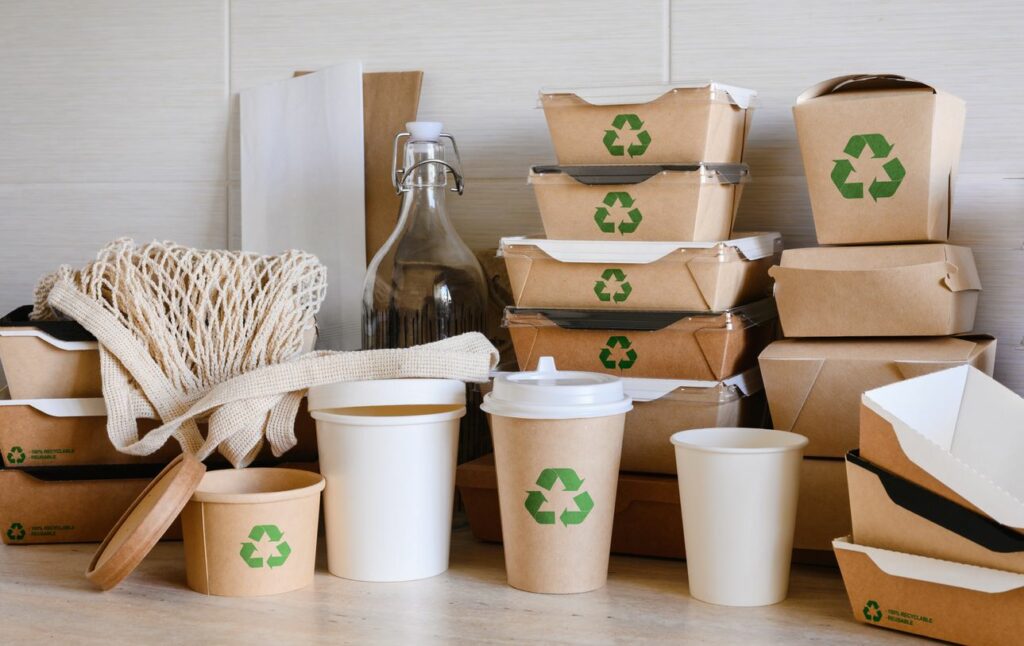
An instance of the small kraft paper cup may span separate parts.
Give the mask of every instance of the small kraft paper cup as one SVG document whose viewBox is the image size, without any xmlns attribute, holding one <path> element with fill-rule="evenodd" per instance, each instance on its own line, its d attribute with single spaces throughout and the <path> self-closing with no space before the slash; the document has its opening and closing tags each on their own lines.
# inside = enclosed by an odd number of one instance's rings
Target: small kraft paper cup
<svg viewBox="0 0 1024 646">
<path fill-rule="evenodd" d="M 499 376 L 482 406 L 491 419 L 507 576 L 510 586 L 529 592 L 561 594 L 588 592 L 606 584 L 625 415 L 632 407 L 631 400 L 624 395 L 620 378 L 594 373 L 557 371 L 551 357 L 542 357 L 539 371 Z"/>
<path fill-rule="evenodd" d="M 251 468 L 253 469 L 212 471 L 206 474 L 181 514 L 188 586 L 199 593 L 224 596 L 261 596 L 297 590 L 311 584 L 314 576 L 321 491 L 325 485 L 325 479 L 318 473 L 286 468 Z"/>
</svg>

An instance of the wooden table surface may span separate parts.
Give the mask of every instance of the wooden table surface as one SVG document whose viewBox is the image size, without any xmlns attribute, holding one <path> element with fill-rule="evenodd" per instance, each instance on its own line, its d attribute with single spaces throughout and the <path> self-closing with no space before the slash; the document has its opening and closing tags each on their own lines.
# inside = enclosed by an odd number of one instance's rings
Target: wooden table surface
<svg viewBox="0 0 1024 646">
<path fill-rule="evenodd" d="M 915 638 L 854 623 L 838 570 L 795 565 L 788 600 L 776 606 L 757 608 L 725 608 L 696 601 L 688 596 L 684 563 L 673 561 L 613 556 L 606 588 L 581 595 L 554 596 L 525 593 L 506 586 L 501 546 L 476 542 L 465 529 L 454 533 L 451 569 L 432 579 L 403 583 L 361 583 L 333 577 L 326 570 L 322 545 L 315 583 L 306 589 L 273 597 L 249 598 L 206 597 L 185 587 L 182 544 L 161 543 L 130 578 L 113 591 L 100 593 L 82 576 L 97 545 L 0 546 L 0 643 L 33 644 L 41 640 L 80 644 L 132 644 L 177 643 L 275 645 L 289 643 L 497 643 L 519 641 L 584 644 L 662 641 L 735 644 L 849 644 L 913 642 Z"/>
</svg>

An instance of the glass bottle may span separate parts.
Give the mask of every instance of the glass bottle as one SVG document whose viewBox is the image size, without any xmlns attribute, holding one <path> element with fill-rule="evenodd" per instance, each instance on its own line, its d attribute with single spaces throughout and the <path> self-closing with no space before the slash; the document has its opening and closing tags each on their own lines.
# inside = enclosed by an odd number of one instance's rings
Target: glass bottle
<svg viewBox="0 0 1024 646">
<path fill-rule="evenodd" d="M 364 285 L 363 308 L 363 347 L 367 349 L 402 348 L 443 339 L 470 331 L 483 331 L 487 300 L 487 288 L 482 270 L 475 256 L 453 228 L 446 211 L 446 193 L 450 191 L 463 194 L 463 179 L 457 146 L 452 136 L 441 132 L 442 124 L 434 122 L 409 122 L 406 131 L 395 136 L 393 156 L 393 183 L 402 200 L 396 228 L 369 264 Z M 402 168 L 397 166 L 399 145 L 406 137 Z M 451 157 L 446 149 L 444 139 L 451 141 Z M 448 181 L 450 173 L 454 184 L 449 190 Z"/>
</svg>

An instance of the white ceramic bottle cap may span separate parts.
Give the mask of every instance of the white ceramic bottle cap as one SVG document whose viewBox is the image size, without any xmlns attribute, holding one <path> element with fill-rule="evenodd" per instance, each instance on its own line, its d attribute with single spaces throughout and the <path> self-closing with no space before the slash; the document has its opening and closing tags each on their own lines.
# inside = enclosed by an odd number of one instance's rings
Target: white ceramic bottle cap
<svg viewBox="0 0 1024 646">
<path fill-rule="evenodd" d="M 410 134 L 410 141 L 430 141 L 434 142 L 439 141 L 443 125 L 441 122 L 422 121 L 406 122 L 406 128 Z"/>
<path fill-rule="evenodd" d="M 564 419 L 598 417 L 625 413 L 632 409 L 632 400 L 625 395 L 622 379 L 609 375 L 597 373 L 557 370 L 553 357 L 541 357 L 536 371 L 505 374 L 495 378 L 492 392 L 486 395 L 481 408 L 486 412 L 499 416 L 532 419 Z"/>
</svg>

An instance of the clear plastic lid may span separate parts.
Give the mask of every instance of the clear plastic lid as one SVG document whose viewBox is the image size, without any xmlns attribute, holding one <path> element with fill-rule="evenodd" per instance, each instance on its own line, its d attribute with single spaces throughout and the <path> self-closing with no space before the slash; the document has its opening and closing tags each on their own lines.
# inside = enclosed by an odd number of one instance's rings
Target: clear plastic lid
<svg viewBox="0 0 1024 646">
<path fill-rule="evenodd" d="M 676 83 L 626 86 L 601 86 L 550 88 L 541 88 L 540 93 L 541 102 L 559 95 L 573 95 L 593 105 L 619 105 L 648 103 L 676 90 L 696 90 L 707 89 L 710 98 L 715 101 L 727 102 L 745 109 L 753 106 L 757 95 L 755 90 L 709 81 L 685 81 Z"/>
<path fill-rule="evenodd" d="M 604 330 L 655 331 L 663 329 L 684 320 L 705 321 L 709 324 L 724 327 L 731 325 L 744 328 L 777 319 L 777 311 L 774 298 L 768 297 L 755 302 L 719 312 L 663 311 L 627 311 L 588 309 L 525 308 L 507 307 L 504 312 L 503 327 L 540 327 L 555 326 L 570 330 Z"/>
<path fill-rule="evenodd" d="M 775 232 L 765 233 L 744 233 L 735 238 L 716 242 L 671 242 L 551 240 L 544 238 L 508 237 L 500 240 L 499 255 L 506 255 L 511 247 L 516 247 L 519 254 L 525 249 L 533 248 L 561 262 L 580 263 L 648 264 L 681 250 L 706 250 L 711 253 L 718 253 L 734 248 L 744 259 L 753 260 L 768 257 L 781 252 L 782 244 L 781 234 Z"/>
<path fill-rule="evenodd" d="M 492 391 L 485 396 L 481 409 L 488 413 L 505 417 L 532 419 L 565 419 L 599 417 L 625 413 L 632 409 L 632 400 L 625 395 L 621 378 L 605 374 L 576 371 L 558 371 L 552 357 L 541 357 L 536 371 L 499 374 L 495 376 Z"/>
<path fill-rule="evenodd" d="M 638 184 L 658 175 L 689 183 L 700 183 L 729 184 L 746 183 L 750 178 L 749 167 L 745 164 L 700 162 L 691 164 L 653 165 L 604 165 L 582 166 L 560 166 L 554 165 L 536 166 L 531 169 L 529 181 L 533 183 L 539 178 L 555 175 L 565 175 L 583 184 L 592 185 Z"/>
</svg>

